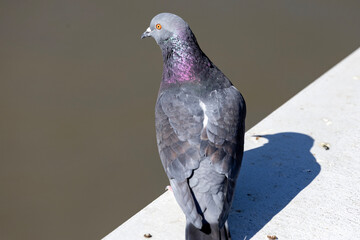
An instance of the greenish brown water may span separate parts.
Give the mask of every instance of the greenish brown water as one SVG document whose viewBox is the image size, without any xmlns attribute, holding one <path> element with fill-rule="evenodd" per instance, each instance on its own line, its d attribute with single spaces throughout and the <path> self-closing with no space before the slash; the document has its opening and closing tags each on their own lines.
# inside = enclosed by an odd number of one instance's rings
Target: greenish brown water
<svg viewBox="0 0 360 240">
<path fill-rule="evenodd" d="M 0 239 L 99 239 L 107 234 L 163 192 L 167 182 L 157 152 L 154 128 L 154 107 L 162 70 L 162 60 L 160 51 L 152 39 L 140 40 L 140 35 L 147 28 L 152 17 L 160 12 L 168 11 L 180 15 L 190 24 L 203 50 L 244 95 L 248 105 L 247 130 L 358 47 L 360 43 L 360 1 L 248 1 L 244 2 L 228 1 L 143 1 L 139 2 L 121 1 L 10 1 L 0 1 L 0 235 Z"/>
</svg>

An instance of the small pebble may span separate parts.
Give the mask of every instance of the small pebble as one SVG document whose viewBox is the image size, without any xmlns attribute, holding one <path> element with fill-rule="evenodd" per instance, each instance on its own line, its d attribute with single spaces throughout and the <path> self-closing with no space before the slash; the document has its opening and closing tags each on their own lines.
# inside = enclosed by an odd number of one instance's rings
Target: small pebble
<svg viewBox="0 0 360 240">
<path fill-rule="evenodd" d="M 258 140 L 263 136 L 259 135 L 252 135 L 252 137 L 255 137 L 255 140 Z"/>
<path fill-rule="evenodd" d="M 151 238 L 153 236 L 149 233 L 147 233 L 143 235 L 145 236 L 143 237 L 147 238 Z"/>
<path fill-rule="evenodd" d="M 329 150 L 330 148 L 330 144 L 328 143 L 321 143 L 321 145 L 325 150 Z"/>
<path fill-rule="evenodd" d="M 277 236 L 273 235 L 267 235 L 267 238 L 273 240 L 278 239 Z"/>
</svg>

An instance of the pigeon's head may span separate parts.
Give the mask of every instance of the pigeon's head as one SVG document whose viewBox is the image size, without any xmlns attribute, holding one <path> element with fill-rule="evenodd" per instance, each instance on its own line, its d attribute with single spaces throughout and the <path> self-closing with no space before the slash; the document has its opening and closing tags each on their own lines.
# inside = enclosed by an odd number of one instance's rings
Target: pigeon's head
<svg viewBox="0 0 360 240">
<path fill-rule="evenodd" d="M 151 21 L 150 25 L 147 29 L 141 36 L 141 38 L 153 37 L 157 43 L 160 46 L 169 40 L 174 38 L 178 38 L 184 36 L 190 31 L 191 31 L 187 23 L 180 17 L 174 14 L 168 13 L 160 13 L 154 17 Z"/>
</svg>

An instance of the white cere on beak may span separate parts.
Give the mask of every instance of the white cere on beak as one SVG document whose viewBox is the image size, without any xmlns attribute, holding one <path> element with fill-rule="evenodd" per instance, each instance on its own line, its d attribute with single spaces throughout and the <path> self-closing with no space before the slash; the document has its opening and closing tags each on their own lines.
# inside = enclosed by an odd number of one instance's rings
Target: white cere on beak
<svg viewBox="0 0 360 240">
<path fill-rule="evenodd" d="M 151 32 L 151 30 L 149 26 L 146 30 L 147 33 Z"/>
<path fill-rule="evenodd" d="M 204 114 L 203 127 L 204 129 L 207 125 L 208 121 L 208 116 L 206 114 L 206 106 L 200 99 L 200 106 L 202 109 Z"/>
</svg>

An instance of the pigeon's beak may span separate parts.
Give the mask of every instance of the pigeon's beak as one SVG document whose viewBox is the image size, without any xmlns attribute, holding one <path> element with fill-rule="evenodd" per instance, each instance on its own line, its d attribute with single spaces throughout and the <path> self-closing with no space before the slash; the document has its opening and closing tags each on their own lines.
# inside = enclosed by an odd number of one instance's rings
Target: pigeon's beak
<svg viewBox="0 0 360 240">
<path fill-rule="evenodd" d="M 148 37 L 152 36 L 150 35 L 151 31 L 150 27 L 148 27 L 145 32 L 141 35 L 141 39 Z"/>
</svg>

